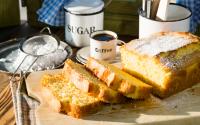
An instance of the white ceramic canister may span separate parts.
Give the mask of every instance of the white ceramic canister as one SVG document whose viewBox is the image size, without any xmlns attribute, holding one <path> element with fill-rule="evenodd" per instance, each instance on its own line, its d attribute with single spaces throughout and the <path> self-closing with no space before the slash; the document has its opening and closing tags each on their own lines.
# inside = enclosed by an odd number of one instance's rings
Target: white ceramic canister
<svg viewBox="0 0 200 125">
<path fill-rule="evenodd" d="M 64 6 L 65 12 L 65 40 L 71 45 L 76 47 L 80 47 L 89 46 L 90 42 L 90 40 L 89 35 L 93 32 L 97 30 L 101 30 L 103 29 L 104 11 L 103 13 L 104 6 L 104 2 L 101 0 L 74 0 Z"/>
<path fill-rule="evenodd" d="M 188 9 L 180 5 L 174 4 L 170 4 L 169 7 L 168 11 L 167 20 L 166 21 L 162 21 L 154 20 L 148 18 L 144 16 L 142 10 L 139 11 L 139 38 L 142 38 L 147 37 L 155 33 L 160 32 L 171 32 L 175 31 L 180 32 L 188 32 L 190 27 L 190 18 L 192 14 L 192 12 Z"/>
</svg>

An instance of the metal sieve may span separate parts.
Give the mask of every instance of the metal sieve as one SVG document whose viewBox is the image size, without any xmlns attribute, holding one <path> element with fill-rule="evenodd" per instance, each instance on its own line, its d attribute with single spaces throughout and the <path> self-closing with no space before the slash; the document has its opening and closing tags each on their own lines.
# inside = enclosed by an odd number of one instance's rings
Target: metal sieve
<svg viewBox="0 0 200 125">
<path fill-rule="evenodd" d="M 31 64 L 32 65 L 28 66 L 28 69 L 26 69 L 24 74 L 26 74 L 33 65 L 38 59 L 38 58 L 42 56 L 47 55 L 56 51 L 58 48 L 60 44 L 60 40 L 54 35 L 51 32 L 49 27 L 44 27 L 39 33 L 39 34 L 29 37 L 24 40 L 21 41 L 19 45 L 19 49 L 26 54 L 26 55 L 13 74 L 12 78 L 11 76 L 11 80 L 12 80 L 21 66 L 28 56 L 32 56 L 35 57 L 35 58 Z M 44 33 L 45 30 L 49 31 L 47 32 L 49 33 Z"/>
</svg>

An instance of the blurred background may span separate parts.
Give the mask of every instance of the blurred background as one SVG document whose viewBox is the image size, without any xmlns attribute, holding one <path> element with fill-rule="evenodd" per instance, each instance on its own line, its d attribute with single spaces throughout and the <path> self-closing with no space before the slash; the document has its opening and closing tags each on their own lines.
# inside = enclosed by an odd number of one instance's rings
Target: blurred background
<svg viewBox="0 0 200 125">
<path fill-rule="evenodd" d="M 138 8 L 140 8 L 142 3 L 142 0 L 112 0 L 112 3 L 107 7 L 105 11 L 104 22 L 104 29 L 111 30 L 116 32 L 121 35 L 139 36 L 138 35 Z M 36 11 L 41 7 L 43 0 L 1 0 L 0 3 L 0 29 L 4 28 L 2 29 L 8 28 L 13 26 L 17 26 L 23 24 L 27 22 L 29 26 L 36 28 L 40 28 L 45 26 L 47 25 L 39 22 L 38 23 Z M 200 33 L 200 29 L 199 26 L 195 34 L 199 35 Z M 59 28 L 64 30 L 64 27 L 58 27 Z M 176 2 L 176 0 L 171 0 L 171 2 Z"/>
</svg>

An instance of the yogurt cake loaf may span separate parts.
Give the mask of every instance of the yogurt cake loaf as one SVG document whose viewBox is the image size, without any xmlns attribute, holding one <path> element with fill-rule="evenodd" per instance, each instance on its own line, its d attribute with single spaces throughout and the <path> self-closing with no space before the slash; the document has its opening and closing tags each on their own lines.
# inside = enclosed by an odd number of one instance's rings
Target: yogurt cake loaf
<svg viewBox="0 0 200 125">
<path fill-rule="evenodd" d="M 79 64 L 74 62 L 69 59 L 65 62 L 65 65 L 63 71 L 65 75 L 66 79 L 70 79 L 68 80 L 73 83 L 77 88 L 86 93 L 95 97 L 104 102 L 109 103 L 119 103 L 123 101 L 124 99 L 124 98 L 121 94 L 114 90 L 108 87 L 105 83 L 101 81 L 97 78 L 88 70 L 82 65 Z"/>
<path fill-rule="evenodd" d="M 189 33 L 181 32 L 162 32 L 152 36 L 148 38 L 134 40 L 121 47 L 120 51 L 122 60 L 123 70 L 139 78 L 145 82 L 153 86 L 153 93 L 161 97 L 166 97 L 189 87 L 195 84 L 200 83 L 200 38 Z"/>
<path fill-rule="evenodd" d="M 123 71 L 117 67 L 113 66 L 113 65 L 108 63 L 104 61 L 97 60 L 93 58 L 90 57 L 87 62 L 86 65 L 87 68 L 93 72 L 96 76 L 107 84 L 107 86 L 123 94 L 124 96 L 135 99 L 143 99 L 149 97 L 149 96 L 151 92 L 151 86 L 148 85 L 136 78 Z"/>
<path fill-rule="evenodd" d="M 88 94 L 81 91 L 74 86 L 72 82 L 71 84 L 68 80 L 64 79 L 64 76 L 61 74 L 57 74 L 59 75 L 44 75 L 41 82 L 42 84 L 42 94 L 45 98 L 51 108 L 58 112 L 62 112 L 67 114 L 76 118 L 79 118 L 88 114 L 97 112 L 101 107 L 101 101 L 98 99 L 92 96 L 89 96 Z"/>
</svg>

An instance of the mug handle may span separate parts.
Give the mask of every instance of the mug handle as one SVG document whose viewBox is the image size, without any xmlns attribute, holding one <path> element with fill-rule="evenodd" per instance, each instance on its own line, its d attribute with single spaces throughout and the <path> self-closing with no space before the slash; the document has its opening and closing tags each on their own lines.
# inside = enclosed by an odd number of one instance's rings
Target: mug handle
<svg viewBox="0 0 200 125">
<path fill-rule="evenodd" d="M 119 55 L 120 53 L 120 48 L 121 46 L 126 44 L 124 41 L 120 40 L 117 39 L 116 42 L 116 54 Z"/>
<path fill-rule="evenodd" d="M 120 40 L 117 39 L 116 42 L 117 42 L 117 46 L 121 46 L 126 44 L 124 41 Z"/>
</svg>

